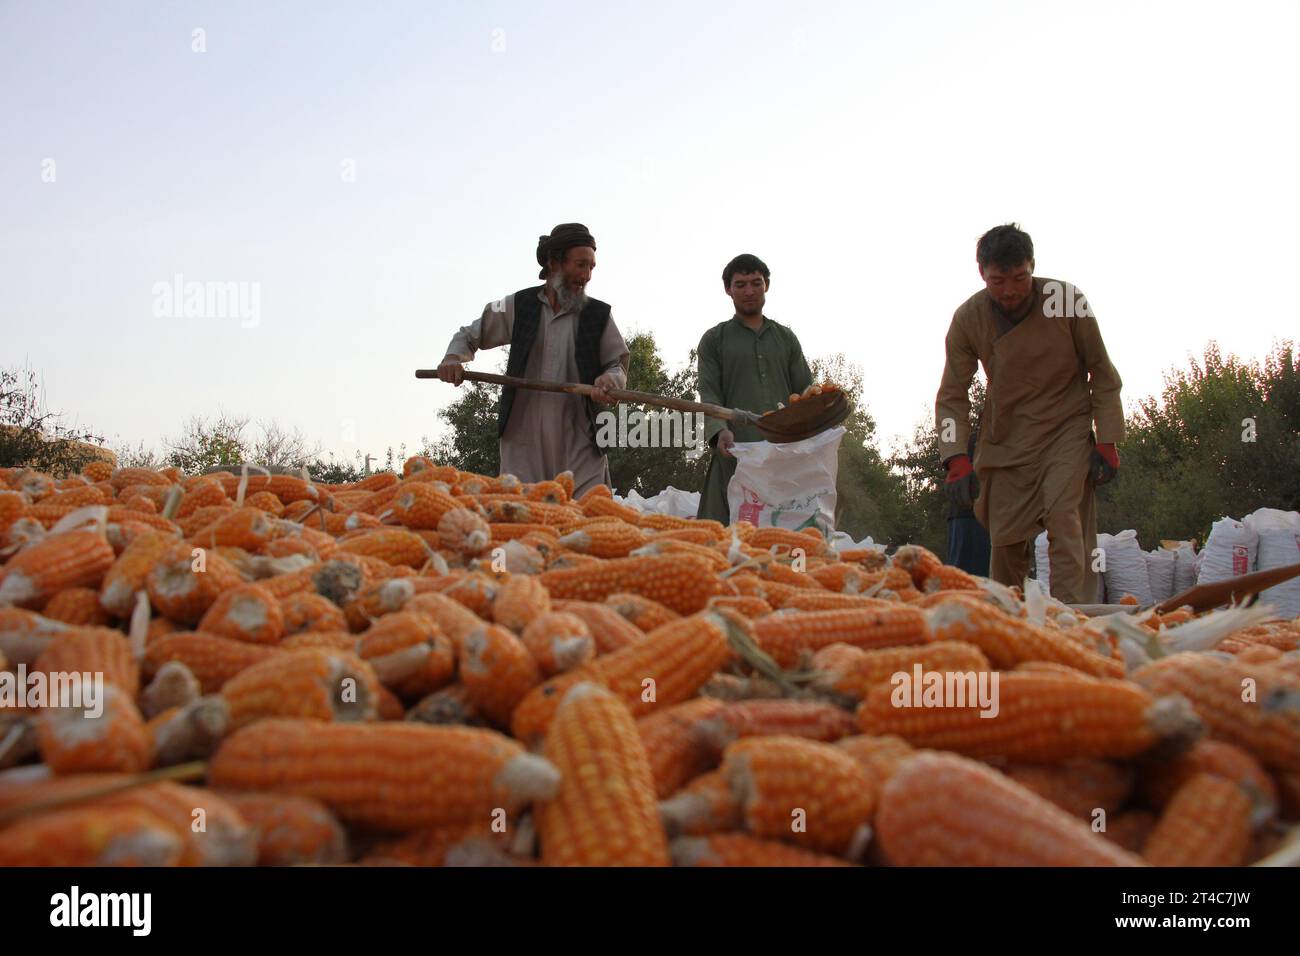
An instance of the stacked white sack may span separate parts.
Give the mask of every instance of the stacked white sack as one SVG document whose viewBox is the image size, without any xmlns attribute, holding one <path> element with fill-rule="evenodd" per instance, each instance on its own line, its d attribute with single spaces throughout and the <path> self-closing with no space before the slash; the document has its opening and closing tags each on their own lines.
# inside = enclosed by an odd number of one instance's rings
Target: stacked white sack
<svg viewBox="0 0 1300 956">
<path fill-rule="evenodd" d="M 1262 571 L 1300 563 L 1300 513 L 1282 511 L 1275 509 L 1260 509 L 1243 519 L 1245 526 L 1258 535 L 1258 545 L 1256 570 Z M 1300 577 L 1261 592 L 1261 601 L 1273 606 L 1278 616 L 1290 618 L 1300 617 Z"/>
<path fill-rule="evenodd" d="M 1198 584 L 1214 583 L 1247 574 L 1255 570 L 1259 535 L 1241 522 L 1229 517 L 1224 517 L 1213 524 L 1211 533 L 1201 554 L 1197 580 Z"/>
</svg>

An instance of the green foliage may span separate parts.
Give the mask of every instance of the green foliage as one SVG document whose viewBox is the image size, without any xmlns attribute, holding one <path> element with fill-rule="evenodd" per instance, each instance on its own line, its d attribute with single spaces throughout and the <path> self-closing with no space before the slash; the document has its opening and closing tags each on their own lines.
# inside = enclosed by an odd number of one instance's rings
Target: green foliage
<svg viewBox="0 0 1300 956">
<path fill-rule="evenodd" d="M 47 411 L 36 374 L 30 367 L 0 370 L 0 467 L 27 467 L 61 477 L 78 473 L 89 463 L 103 456 L 96 454 L 96 447 L 103 447 L 105 439 L 84 430 L 65 426 L 60 422 L 61 414 Z"/>
<path fill-rule="evenodd" d="M 1216 343 L 1209 343 L 1201 360 L 1192 360 L 1189 369 L 1167 371 L 1162 395 L 1143 399 L 1127 420 L 1125 440 L 1120 444 L 1121 469 L 1116 480 L 1098 490 L 1099 529 L 1111 532 L 1133 528 L 1145 546 L 1154 547 L 1160 538 L 1206 538 L 1212 522 L 1223 516 L 1241 517 L 1263 506 L 1292 510 L 1300 506 L 1300 376 L 1296 371 L 1294 343 L 1286 340 L 1275 346 L 1262 363 L 1222 355 Z"/>
<path fill-rule="evenodd" d="M 691 455 L 692 449 L 646 447 L 638 448 L 618 447 L 607 449 L 614 488 L 622 495 L 633 489 L 646 498 L 657 494 L 670 485 L 684 491 L 702 488 L 707 467 L 707 446 L 703 447 L 704 454 Z M 691 350 L 687 363 L 676 371 L 670 371 L 660 355 L 653 334 L 649 332 L 636 332 L 626 341 L 631 356 L 627 389 L 694 401 L 698 400 L 698 374 L 695 349 Z M 645 412 L 656 412 L 652 407 L 631 406 Z M 702 447 L 704 442 L 702 428 L 696 432 Z M 618 406 L 600 406 L 617 414 Z"/>
</svg>

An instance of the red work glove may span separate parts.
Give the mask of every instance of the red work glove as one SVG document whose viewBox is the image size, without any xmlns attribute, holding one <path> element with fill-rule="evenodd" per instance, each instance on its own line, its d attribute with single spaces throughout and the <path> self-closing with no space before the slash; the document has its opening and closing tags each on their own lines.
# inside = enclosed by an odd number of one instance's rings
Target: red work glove
<svg viewBox="0 0 1300 956">
<path fill-rule="evenodd" d="M 963 454 L 958 454 L 947 461 L 947 475 L 946 482 L 951 483 L 957 481 L 974 471 L 970 456 Z"/>
<path fill-rule="evenodd" d="M 1092 477 L 1095 485 L 1100 486 L 1114 479 L 1119 469 L 1119 456 L 1114 443 L 1097 443 L 1094 447 L 1092 458 Z"/>
<path fill-rule="evenodd" d="M 963 453 L 948 460 L 945 490 L 951 502 L 961 509 L 966 510 L 973 509 L 974 501 L 979 495 L 978 479 L 975 475 L 970 457 Z"/>
</svg>

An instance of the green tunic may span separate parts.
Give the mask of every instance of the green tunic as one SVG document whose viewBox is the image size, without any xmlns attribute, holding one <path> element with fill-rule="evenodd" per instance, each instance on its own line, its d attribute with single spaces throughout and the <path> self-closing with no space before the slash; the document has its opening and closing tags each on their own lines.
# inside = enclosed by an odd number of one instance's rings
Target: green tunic
<svg viewBox="0 0 1300 956">
<path fill-rule="evenodd" d="M 701 401 L 759 413 L 775 410 L 779 403 L 786 403 L 791 393 L 801 392 L 812 383 L 812 375 L 797 337 L 789 328 L 765 317 L 756 332 L 735 316 L 705 332 L 698 347 L 698 376 Z M 736 467 L 736 459 L 713 451 L 696 517 L 730 523 L 727 487 Z M 752 425 L 732 425 L 710 416 L 706 420 L 706 437 L 712 447 L 716 447 L 717 433 L 729 426 L 737 442 L 763 441 L 761 433 Z"/>
</svg>

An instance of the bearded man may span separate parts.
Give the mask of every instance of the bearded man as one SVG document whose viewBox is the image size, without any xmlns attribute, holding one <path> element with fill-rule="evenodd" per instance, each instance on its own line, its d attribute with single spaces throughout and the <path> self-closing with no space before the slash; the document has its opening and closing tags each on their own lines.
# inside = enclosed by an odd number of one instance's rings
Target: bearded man
<svg viewBox="0 0 1300 956">
<path fill-rule="evenodd" d="M 1120 466 L 1116 445 L 1123 438 L 1122 381 L 1109 358 L 1096 319 L 1082 294 L 1070 284 L 1035 276 L 1032 238 L 1013 224 L 993 228 L 977 242 L 976 259 L 985 287 L 956 309 L 946 339 L 946 363 L 936 401 L 936 425 L 949 495 L 956 504 L 973 504 L 977 519 L 988 529 L 991 541 L 990 577 L 1006 586 L 1023 584 L 1035 536 L 1046 528 L 1050 544 L 1051 595 L 1066 603 L 1095 603 L 1098 585 L 1091 557 L 1096 546 L 1095 486 L 1113 478 Z M 987 395 L 973 460 L 968 452 L 970 381 L 981 363 L 987 379 Z"/>
<path fill-rule="evenodd" d="M 507 375 L 551 382 L 580 382 L 594 386 L 597 401 L 613 402 L 606 389 L 625 388 L 630 352 L 613 319 L 610 304 L 586 296 L 585 289 L 595 267 L 596 242 L 585 225 L 566 222 L 539 238 L 536 254 L 543 285 L 526 288 L 487 305 L 478 319 L 456 332 L 439 367 L 438 378 L 460 386 L 465 364 L 473 360 L 477 350 L 509 345 Z M 595 406 L 587 397 L 503 386 L 497 413 L 501 473 L 511 473 L 526 483 L 548 480 L 565 471 L 573 472 L 576 497 L 600 483 L 612 484 L 607 457 L 596 443 Z"/>
</svg>

